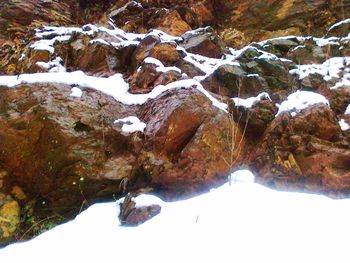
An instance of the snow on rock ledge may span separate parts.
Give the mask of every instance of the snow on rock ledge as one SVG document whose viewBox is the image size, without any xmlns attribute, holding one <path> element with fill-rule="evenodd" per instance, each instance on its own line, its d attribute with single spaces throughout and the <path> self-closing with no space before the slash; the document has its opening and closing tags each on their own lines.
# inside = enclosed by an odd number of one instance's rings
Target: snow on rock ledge
<svg viewBox="0 0 350 263">
<path fill-rule="evenodd" d="M 143 132 L 146 127 L 146 125 L 145 123 L 140 121 L 137 117 L 133 116 L 129 116 L 129 117 L 124 118 L 114 121 L 114 124 L 123 124 L 122 129 L 123 132 L 128 133 L 138 132 L 137 131 Z"/>
<path fill-rule="evenodd" d="M 252 108 L 255 104 L 263 99 L 267 99 L 271 101 L 269 94 L 265 92 L 261 93 L 255 97 L 251 97 L 246 99 L 238 98 L 232 98 L 232 99 L 237 107 L 240 106 L 247 108 Z"/>
<path fill-rule="evenodd" d="M 324 63 L 320 64 L 300 65 L 295 69 L 291 70 L 290 73 L 293 74 L 299 75 L 299 79 L 303 79 L 311 74 L 315 74 L 316 73 L 322 75 L 325 81 L 329 81 L 333 78 L 337 78 L 341 77 L 339 75 L 344 67 L 350 65 L 350 57 L 336 57 L 326 60 Z"/>
<path fill-rule="evenodd" d="M 342 118 L 339 122 L 339 124 L 341 128 L 342 131 L 346 131 L 350 129 L 350 125 L 343 119 Z"/>
<path fill-rule="evenodd" d="M 305 109 L 315 104 L 321 103 L 326 105 L 329 106 L 329 102 L 325 97 L 320 94 L 308 91 L 298 91 L 294 93 L 293 93 L 286 98 L 288 99 L 284 101 L 279 105 L 278 103 L 277 106 L 279 109 L 277 114 L 275 115 L 277 116 L 284 112 L 291 112 L 291 116 L 297 116 L 295 115 L 304 109 Z"/>
<path fill-rule="evenodd" d="M 346 109 L 345 113 L 343 114 L 347 115 L 350 115 L 350 104 L 349 104 Z"/>
</svg>

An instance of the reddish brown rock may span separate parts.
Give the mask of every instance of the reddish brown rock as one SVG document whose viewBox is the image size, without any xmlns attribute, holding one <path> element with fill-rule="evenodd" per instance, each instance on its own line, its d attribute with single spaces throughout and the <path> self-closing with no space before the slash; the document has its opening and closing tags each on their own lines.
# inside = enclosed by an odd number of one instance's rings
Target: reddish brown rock
<svg viewBox="0 0 350 263">
<path fill-rule="evenodd" d="M 26 35 L 28 29 L 34 29 L 34 28 L 48 23 L 60 25 L 66 25 L 72 23 L 73 14 L 75 11 L 73 2 L 70 6 L 63 1 L 52 0 L 44 1 L 35 0 L 21 1 L 4 0 L 0 8 L 0 35 L 12 37 L 14 36 L 18 37 Z"/>
<path fill-rule="evenodd" d="M 206 25 L 209 25 L 213 23 L 215 19 L 215 17 L 213 13 L 212 7 L 207 1 L 201 2 L 196 1 L 196 2 L 190 5 L 191 10 L 195 13 L 196 18 L 198 25 L 202 27 Z"/>
<path fill-rule="evenodd" d="M 188 194 L 194 191 L 202 190 L 224 181 L 229 170 L 239 164 L 243 156 L 244 142 L 241 132 L 237 125 L 230 119 L 228 115 L 212 106 L 210 101 L 203 95 L 194 89 L 183 89 L 173 91 L 159 96 L 156 101 L 150 102 L 143 107 L 143 118 L 148 124 L 144 133 L 147 139 L 146 149 L 153 149 L 142 155 L 143 162 L 142 169 L 147 174 L 154 185 L 169 196 L 173 196 L 174 192 Z"/>
<path fill-rule="evenodd" d="M 272 120 L 274 119 L 277 112 L 277 109 L 274 103 L 267 98 L 263 98 L 263 99 L 252 106 L 252 108 L 246 108 L 242 106 L 236 106 L 232 100 L 229 105 L 230 113 L 235 121 L 239 124 L 244 133 L 245 137 L 248 137 L 250 140 L 255 141 L 259 140 Z"/>
<path fill-rule="evenodd" d="M 103 43 L 95 42 L 97 43 L 92 43 L 85 47 L 84 51 L 83 51 L 81 56 L 77 58 L 77 64 L 78 62 L 77 68 L 82 70 L 86 72 L 90 72 L 94 74 L 101 73 L 105 75 L 111 75 L 115 73 L 118 65 L 117 64 L 118 59 L 117 53 L 114 47 L 110 45 L 107 45 Z"/>
<path fill-rule="evenodd" d="M 263 78 L 258 75 L 251 75 L 247 74 L 241 66 L 225 64 L 219 67 L 210 75 L 202 81 L 202 85 L 207 89 L 219 95 L 224 96 L 245 98 L 250 97 L 256 96 L 260 93 L 264 91 L 268 91 L 269 89 L 268 85 L 264 78 Z"/>
<path fill-rule="evenodd" d="M 177 80 L 183 76 L 178 71 L 172 70 L 167 71 L 163 72 L 157 70 L 157 65 L 150 63 L 146 63 L 144 62 L 137 71 L 131 83 L 130 92 L 135 94 L 140 93 L 148 93 L 152 91 L 155 86 L 162 85 L 166 85 Z"/>
<path fill-rule="evenodd" d="M 168 198 L 176 198 L 207 190 L 225 181 L 228 173 L 241 164 L 249 164 L 263 183 L 282 189 L 293 187 L 300 189 L 340 196 L 350 196 L 349 153 L 350 131 L 341 131 L 338 122 L 341 118 L 350 123 L 349 117 L 343 114 L 350 101 L 347 87 L 332 90 L 328 89 L 333 82 L 325 83 L 322 76 L 314 74 L 300 81 L 289 72 L 301 63 L 321 63 L 330 57 L 350 55 L 349 44 L 344 41 L 340 46 L 329 44 L 319 48 L 314 38 L 300 39 L 292 37 L 283 39 L 274 39 L 261 44 L 253 44 L 238 56 L 236 65 L 221 65 L 201 83 L 215 97 L 227 102 L 233 97 L 247 98 L 267 90 L 273 101 L 262 100 L 249 109 L 230 105 L 230 115 L 214 107 L 209 99 L 194 87 L 176 87 L 141 105 L 125 106 L 104 94 L 85 88 L 82 98 L 70 97 L 71 85 L 24 85 L 12 89 L 0 87 L 0 206 L 11 204 L 10 214 L 5 214 L 0 208 L 0 240 L 8 241 L 25 233 L 24 239 L 39 233 L 46 228 L 32 222 L 18 223 L 19 218 L 44 218 L 59 214 L 69 217 L 74 216 L 88 205 L 99 200 L 110 200 L 119 195 L 148 186 Z M 86 74 L 102 76 L 121 72 L 130 85 L 131 93 L 148 93 L 158 85 L 165 85 L 186 77 L 176 70 L 158 71 L 158 66 L 143 62 L 146 57 L 154 57 L 167 66 L 177 66 L 190 77 L 206 74 L 183 59 L 185 52 L 177 47 L 181 41 L 161 43 L 160 38 L 153 33 L 136 44 L 116 48 L 108 43 L 120 41 L 105 31 L 95 32 L 93 36 L 75 32 L 69 41 L 54 44 L 56 53 L 32 50 L 34 28 L 44 25 L 72 25 L 95 21 L 106 26 L 110 17 L 119 28 L 138 33 L 146 33 L 155 27 L 183 38 L 181 45 L 188 51 L 214 58 L 220 58 L 226 51 L 217 33 L 229 44 L 236 47 L 252 41 L 286 34 L 323 35 L 328 26 L 350 13 L 342 1 L 284 1 L 270 0 L 266 2 L 232 0 L 218 1 L 166 0 L 132 1 L 96 0 L 76 1 L 40 0 L 16 1 L 5 0 L 0 9 L 0 74 L 17 74 L 21 72 L 38 72 L 46 70 L 37 67 L 37 62 L 47 62 L 60 56 L 67 71 L 83 70 Z M 275 118 L 277 104 L 292 91 L 300 88 L 316 91 L 329 98 L 331 108 L 319 105 L 306 109 L 293 118 L 287 112 Z M 159 206 L 137 207 L 131 202 L 122 209 L 122 223 L 138 225 L 159 212 Z M 132 115 L 138 117 L 147 124 L 144 132 L 122 133 L 122 124 L 113 121 Z M 294 61 L 265 57 L 257 48 Z M 188 29 L 204 28 L 183 35 Z M 204 27 L 213 24 L 213 31 Z M 13 218 L 4 224 L 3 218 Z M 337 27 L 333 33 L 344 30 Z"/>
<path fill-rule="evenodd" d="M 161 42 L 159 37 L 157 36 L 149 35 L 142 40 L 134 52 L 132 56 L 132 66 L 136 69 L 140 66 L 144 59 L 150 55 L 150 53 L 154 46 L 155 46 Z"/>
<path fill-rule="evenodd" d="M 180 36 L 186 32 L 192 29 L 181 17 L 177 11 L 173 11 L 169 13 L 164 17 L 163 17 L 160 23 L 157 27 L 159 29 L 171 35 L 178 36 Z"/>
<path fill-rule="evenodd" d="M 215 9 L 217 18 L 222 20 L 225 25 L 234 25 L 239 30 L 244 32 L 247 37 L 254 41 L 273 37 L 282 36 L 286 30 L 290 31 L 294 34 L 299 32 L 304 35 L 315 35 L 322 36 L 328 27 L 337 21 L 349 16 L 349 10 L 346 3 L 337 1 L 328 1 L 324 0 L 314 1 L 298 1 L 282 0 L 284 1 L 272 0 L 257 3 L 255 0 L 245 1 L 234 1 L 230 0 L 224 1 L 215 0 L 212 5 Z"/>
<path fill-rule="evenodd" d="M 189 52 L 202 55 L 208 57 L 219 58 L 223 55 L 226 50 L 223 43 L 210 27 L 205 28 L 192 31 L 188 32 L 182 35 L 183 41 L 180 45 L 184 48 Z"/>
<path fill-rule="evenodd" d="M 42 62 L 46 63 L 50 61 L 52 57 L 51 53 L 49 51 L 45 50 L 38 50 L 30 49 L 25 53 L 23 53 L 24 57 L 20 62 L 19 65 L 19 72 L 24 73 L 30 73 L 45 72 L 49 71 L 47 69 L 42 67 L 37 64 L 38 62 Z"/>
<path fill-rule="evenodd" d="M 121 181 L 132 174 L 135 157 L 129 150 L 134 149 L 132 140 L 121 134 L 120 128 L 112 126 L 115 119 L 131 115 L 132 108 L 116 103 L 112 98 L 99 93 L 87 90 L 82 98 L 70 97 L 70 86 L 60 85 L 33 85 L 19 87 L 15 89 L 1 88 L 0 115 L 1 122 L 0 143 L 0 162 L 2 169 L 8 172 L 6 184 L 9 189 L 14 185 L 19 185 L 30 198 L 36 197 L 37 207 L 35 213 L 47 215 L 52 211 L 63 215 L 67 213 L 71 215 L 79 211 L 79 207 L 99 198 L 105 197 L 119 191 Z"/>
<path fill-rule="evenodd" d="M 155 58 L 161 61 L 163 64 L 168 65 L 172 65 L 176 63 L 182 58 L 180 53 L 176 50 L 176 45 L 172 44 L 167 44 L 161 43 L 159 44 L 154 46 L 151 50 L 149 54 L 150 56 Z"/>
<path fill-rule="evenodd" d="M 15 193 L 22 206 L 29 204 L 35 218 L 45 218 L 58 214 L 69 218 L 88 205 L 99 200 L 112 200 L 113 196 L 150 185 L 167 198 L 176 198 L 182 195 L 202 191 L 224 182 L 229 170 L 240 163 L 244 146 L 244 140 L 237 125 L 232 121 L 226 113 L 213 107 L 211 100 L 195 89 L 176 89 L 164 93 L 141 107 L 141 115 L 137 106 L 127 106 L 117 102 L 112 98 L 91 89 L 85 89 L 82 98 L 70 97 L 71 86 L 57 84 L 55 85 L 24 85 L 11 89 L 3 87 L 0 90 L 0 160 L 1 170 L 6 172 L 5 179 L 1 181 L 5 193 Z M 139 132 L 128 135 L 122 132 L 120 124 L 113 124 L 116 119 L 127 117 L 131 115 L 138 116 L 148 124 L 144 133 Z M 128 220 L 134 224 L 157 212 L 158 207 L 136 209 Z M 19 225 L 16 234 L 22 236 L 32 225 Z M 28 199 L 22 200 L 18 191 L 13 192 L 19 186 Z M 27 233 L 21 238 L 27 238 L 39 232 Z"/>
<path fill-rule="evenodd" d="M 327 193 L 342 196 L 350 187 L 347 176 L 349 167 L 347 161 L 350 149 L 348 143 L 342 139 L 342 133 L 334 113 L 327 106 L 321 105 L 316 105 L 304 110 L 295 117 L 291 117 L 289 113 L 284 113 L 277 117 L 271 123 L 266 131 L 260 144 L 256 147 L 256 151 L 251 154 L 251 167 L 258 173 L 258 180 L 268 185 L 282 189 L 296 189 L 308 191 Z"/>
</svg>

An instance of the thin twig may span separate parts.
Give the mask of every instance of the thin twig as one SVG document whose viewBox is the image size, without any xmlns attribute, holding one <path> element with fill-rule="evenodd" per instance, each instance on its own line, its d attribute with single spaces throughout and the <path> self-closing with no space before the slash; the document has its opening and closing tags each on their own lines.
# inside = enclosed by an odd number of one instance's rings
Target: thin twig
<svg viewBox="0 0 350 263">
<path fill-rule="evenodd" d="M 7 223 L 11 223 L 11 221 L 5 218 L 0 216 L 0 221 L 7 222 Z"/>
<path fill-rule="evenodd" d="M 38 222 L 35 223 L 22 235 L 19 240 L 23 240 L 24 238 L 33 228 L 46 221 L 56 217 L 61 217 L 58 215 L 54 215 L 43 219 Z"/>
</svg>

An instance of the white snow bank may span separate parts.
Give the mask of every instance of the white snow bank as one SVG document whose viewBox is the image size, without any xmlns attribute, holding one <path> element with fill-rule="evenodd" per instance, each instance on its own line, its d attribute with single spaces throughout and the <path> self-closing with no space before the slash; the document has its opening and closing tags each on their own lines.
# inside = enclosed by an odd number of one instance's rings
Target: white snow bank
<svg viewBox="0 0 350 263">
<path fill-rule="evenodd" d="M 329 102 L 328 101 L 325 97 L 320 94 L 308 91 L 298 91 L 296 92 L 291 94 L 286 98 L 288 99 L 284 101 L 279 105 L 278 103 L 277 106 L 279 109 L 277 114 L 275 115 L 277 116 L 281 114 L 283 112 L 291 112 L 291 115 L 294 116 L 302 110 L 315 104 L 321 103 L 326 105 L 329 106 Z"/>
<path fill-rule="evenodd" d="M 74 220 L 44 233 L 31 241 L 12 245 L 0 250 L 0 262 L 50 262 L 54 263 L 69 262 L 149 262 L 156 263 L 165 261 L 170 263 L 187 262 L 214 262 L 227 263 L 236 262 L 245 263 L 258 262 L 281 263 L 310 262 L 327 263 L 331 262 L 348 263 L 348 238 L 350 234 L 350 200 L 332 200 L 323 196 L 275 191 L 251 182 L 237 183 L 227 184 L 206 194 L 182 201 L 166 203 L 155 197 L 145 196 L 137 197 L 137 205 L 157 203 L 162 206 L 161 213 L 142 225 L 135 227 L 119 227 L 118 215 L 119 207 L 116 203 L 103 203 L 94 205 L 82 213 Z M 238 174 L 244 173 L 253 177 L 248 171 L 239 171 Z"/>
<path fill-rule="evenodd" d="M 350 125 L 343 119 L 342 118 L 339 122 L 340 127 L 342 131 L 346 131 L 350 129 Z"/>
<path fill-rule="evenodd" d="M 64 72 L 46 73 L 24 74 L 16 76 L 0 76 L 0 85 L 11 87 L 17 86 L 21 84 L 46 83 L 60 83 L 70 85 L 76 85 L 82 87 L 87 87 L 95 89 L 100 91 L 108 95 L 113 96 L 117 100 L 122 102 L 126 104 L 130 101 L 128 101 L 127 91 L 129 87 L 127 83 L 123 79 L 121 74 L 117 74 L 107 78 L 101 78 L 89 76 L 81 71 L 77 71 L 75 72 Z"/>
<path fill-rule="evenodd" d="M 265 98 L 269 99 L 271 101 L 269 94 L 265 92 L 261 93 L 255 97 L 251 97 L 246 99 L 238 98 L 232 98 L 232 99 L 237 107 L 240 106 L 242 106 L 246 108 L 250 108 L 256 104 L 258 102 Z"/>
<path fill-rule="evenodd" d="M 133 116 L 129 116 L 129 117 L 124 118 L 114 121 L 114 123 L 118 123 L 123 124 L 122 129 L 123 132 L 128 133 L 138 132 L 137 131 L 143 132 L 146 127 L 146 125 L 145 123 L 140 121 L 137 117 Z"/>
</svg>

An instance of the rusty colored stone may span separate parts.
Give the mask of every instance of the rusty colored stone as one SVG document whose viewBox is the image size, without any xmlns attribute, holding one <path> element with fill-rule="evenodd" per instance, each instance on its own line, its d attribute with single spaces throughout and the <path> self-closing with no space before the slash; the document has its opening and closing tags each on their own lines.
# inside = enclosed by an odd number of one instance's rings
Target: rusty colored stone
<svg viewBox="0 0 350 263">
<path fill-rule="evenodd" d="M 169 13 L 164 17 L 163 17 L 160 23 L 157 27 L 159 29 L 171 35 L 178 36 L 180 36 L 186 32 L 192 29 L 185 21 L 183 21 L 181 17 L 177 11 L 173 11 Z"/>
</svg>

